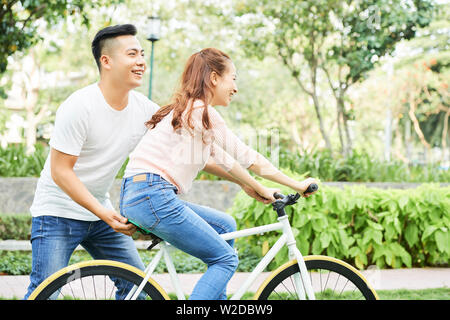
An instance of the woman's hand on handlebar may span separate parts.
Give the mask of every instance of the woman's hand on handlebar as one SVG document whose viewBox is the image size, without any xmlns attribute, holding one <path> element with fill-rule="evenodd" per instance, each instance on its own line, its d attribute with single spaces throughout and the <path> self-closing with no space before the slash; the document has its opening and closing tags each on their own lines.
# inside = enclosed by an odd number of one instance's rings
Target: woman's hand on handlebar
<svg viewBox="0 0 450 320">
<path fill-rule="evenodd" d="M 313 183 L 318 184 L 318 182 L 316 179 L 312 178 L 308 178 L 304 180 L 299 182 L 298 181 L 298 186 L 294 189 L 304 197 L 308 197 L 313 194 L 316 192 L 305 193 L 305 192 L 309 186 Z"/>
<path fill-rule="evenodd" d="M 260 196 L 268 201 L 268 203 L 271 203 L 275 201 L 276 200 L 274 196 L 275 193 L 279 193 L 281 192 L 280 189 L 276 188 L 268 188 L 263 186 L 260 191 L 259 189 L 257 192 Z"/>
<path fill-rule="evenodd" d="M 265 204 L 270 204 L 271 202 L 271 201 L 266 199 L 261 196 L 251 187 L 247 185 L 241 185 L 242 190 L 249 196 L 255 199 L 260 202 L 264 203 Z"/>
</svg>

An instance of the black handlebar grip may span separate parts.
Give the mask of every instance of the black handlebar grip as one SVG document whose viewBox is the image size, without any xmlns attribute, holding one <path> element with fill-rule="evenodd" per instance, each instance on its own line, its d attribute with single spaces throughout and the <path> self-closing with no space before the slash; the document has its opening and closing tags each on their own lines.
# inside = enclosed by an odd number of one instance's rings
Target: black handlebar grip
<svg viewBox="0 0 450 320">
<path fill-rule="evenodd" d="M 286 197 L 283 195 L 283 194 L 275 192 L 274 194 L 274 198 L 278 199 L 282 199 Z"/>
<path fill-rule="evenodd" d="M 312 185 L 311 183 L 305 191 L 304 194 L 310 193 L 314 192 L 318 190 L 318 185 L 316 183 L 312 183 Z"/>
</svg>

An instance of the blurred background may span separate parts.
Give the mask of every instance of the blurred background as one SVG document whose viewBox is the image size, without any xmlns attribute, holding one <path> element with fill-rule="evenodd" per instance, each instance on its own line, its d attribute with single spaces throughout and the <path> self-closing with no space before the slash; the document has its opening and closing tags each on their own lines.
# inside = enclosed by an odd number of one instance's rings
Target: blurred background
<svg viewBox="0 0 450 320">
<path fill-rule="evenodd" d="M 148 67 L 143 86 L 137 89 L 161 106 L 168 103 L 176 87 L 184 65 L 191 54 L 205 47 L 216 47 L 230 54 L 237 68 L 239 92 L 229 107 L 219 109 L 229 125 L 248 143 L 271 158 L 283 169 L 314 176 L 325 181 L 377 181 L 450 182 L 450 103 L 449 99 L 450 37 L 450 5 L 449 1 L 365 0 L 351 1 L 313 0 L 309 1 L 221 0 L 194 1 L 184 0 L 111 0 L 89 1 L 76 0 L 32 1 L 1 0 L 0 8 L 0 176 L 38 176 L 48 153 L 48 144 L 58 106 L 74 91 L 98 80 L 98 72 L 90 48 L 91 41 L 98 30 L 109 25 L 128 23 L 136 25 L 140 42 L 145 50 Z M 157 20 L 157 28 L 151 31 L 150 22 Z M 215 179 L 203 173 L 198 179 Z M 152 83 L 150 91 L 150 70 Z"/>
</svg>

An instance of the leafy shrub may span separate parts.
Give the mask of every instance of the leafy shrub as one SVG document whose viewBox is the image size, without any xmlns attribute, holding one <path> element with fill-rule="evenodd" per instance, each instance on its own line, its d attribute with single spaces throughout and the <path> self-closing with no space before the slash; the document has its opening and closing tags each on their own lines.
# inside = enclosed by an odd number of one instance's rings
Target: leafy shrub
<svg viewBox="0 0 450 320">
<path fill-rule="evenodd" d="M 425 184 L 414 189 L 398 190 L 387 190 L 357 186 L 343 188 L 321 186 L 315 195 L 306 199 L 301 198 L 296 205 L 285 208 L 302 255 L 315 254 L 329 255 L 348 262 L 362 269 L 375 263 L 379 268 L 393 267 L 391 268 L 433 266 L 448 264 L 450 256 L 449 234 L 450 224 L 450 187 L 440 187 L 434 184 Z M 271 207 L 256 201 L 241 192 L 236 197 L 233 207 L 229 210 L 236 219 L 239 229 L 277 222 L 277 214 Z M 279 236 L 273 232 L 261 237 L 252 236 L 246 239 L 250 245 L 262 247 L 273 244 Z M 277 266 L 287 259 L 287 248 L 275 257 Z M 281 187 L 284 194 L 292 193 L 291 189 Z M 280 187 L 271 183 L 267 183 L 268 186 Z M 297 175 L 298 180 L 303 179 Z"/>
<path fill-rule="evenodd" d="M 12 239 L 17 240 L 27 240 L 30 238 L 31 228 L 31 222 L 32 218 L 30 214 L 0 214 L 0 240 Z"/>
<path fill-rule="evenodd" d="M 280 152 L 279 159 L 279 166 L 294 172 L 300 172 L 315 177 L 319 178 L 323 181 L 343 181 L 366 182 L 446 182 L 450 181 L 450 170 L 441 168 L 438 164 L 419 165 L 415 164 L 408 165 L 399 161 L 389 161 L 379 160 L 375 158 L 368 153 L 363 151 L 354 151 L 348 158 L 336 154 L 333 158 L 330 153 L 325 151 L 312 154 L 301 154 L 285 150 Z"/>
<path fill-rule="evenodd" d="M 450 182 L 450 170 L 444 170 L 434 163 L 425 166 L 417 165 L 409 165 L 396 161 L 387 162 L 373 158 L 369 153 L 361 151 L 354 151 L 352 155 L 346 158 L 338 155 L 333 156 L 327 151 L 318 152 L 313 154 L 301 154 L 280 148 L 279 161 L 279 167 L 294 172 L 301 172 L 311 176 L 319 178 L 323 181 L 338 181 L 391 182 Z M 4 149 L 0 148 L 0 177 L 38 177 L 42 170 L 49 151 L 48 147 L 37 144 L 35 153 L 26 156 L 26 147 L 22 145 L 11 145 Z M 198 174 L 197 179 L 204 180 L 220 180 L 220 178 L 202 171 Z M 122 178 L 128 159 L 127 159 L 117 174 L 117 178 Z"/>
<path fill-rule="evenodd" d="M 44 166 L 48 153 L 48 148 L 37 143 L 35 147 L 36 148 L 35 152 L 29 155 L 26 154 L 26 147 L 22 144 L 17 145 L 11 145 L 4 149 L 0 147 L 0 177 L 24 177 L 33 176 L 38 177 Z"/>
<path fill-rule="evenodd" d="M 17 275 L 29 275 L 31 272 L 32 260 L 31 253 L 19 251 L 0 251 L 0 274 Z"/>
</svg>

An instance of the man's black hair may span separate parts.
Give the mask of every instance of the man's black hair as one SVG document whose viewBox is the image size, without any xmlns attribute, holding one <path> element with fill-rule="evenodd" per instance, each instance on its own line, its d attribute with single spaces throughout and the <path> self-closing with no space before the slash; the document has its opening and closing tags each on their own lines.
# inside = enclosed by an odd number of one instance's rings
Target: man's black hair
<svg viewBox="0 0 450 320">
<path fill-rule="evenodd" d="M 100 71 L 100 59 L 104 45 L 106 39 L 114 38 L 119 36 L 126 35 L 133 35 L 133 36 L 137 34 L 137 30 L 135 26 L 131 24 L 124 24 L 120 25 L 111 26 L 107 27 L 98 31 L 92 42 L 92 52 L 97 65 Z"/>
</svg>

